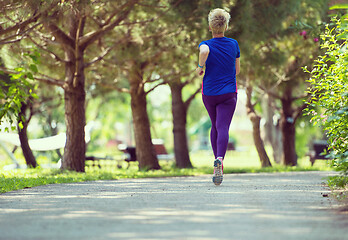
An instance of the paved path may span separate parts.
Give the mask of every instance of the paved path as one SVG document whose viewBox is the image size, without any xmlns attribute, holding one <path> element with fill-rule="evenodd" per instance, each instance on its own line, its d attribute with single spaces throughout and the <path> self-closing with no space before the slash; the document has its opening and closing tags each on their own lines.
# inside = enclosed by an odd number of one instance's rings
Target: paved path
<svg viewBox="0 0 348 240">
<path fill-rule="evenodd" d="M 151 179 L 139 179 L 51 185 L 21 190 L 0 195 L 0 239 L 9 240 L 15 239 L 56 240 L 94 239 L 98 240 L 109 239 L 222 239 L 282 240 L 291 239 L 301 240 L 310 239 L 337 240 L 348 239 L 348 221 L 347 216 L 337 214 L 332 208 L 335 201 L 321 195 L 330 192 L 323 184 L 322 178 L 333 173 L 323 172 L 303 172 L 299 173 L 251 174 L 237 174 L 225 175 L 223 184 L 217 187 L 213 185 L 209 176 Z"/>
</svg>

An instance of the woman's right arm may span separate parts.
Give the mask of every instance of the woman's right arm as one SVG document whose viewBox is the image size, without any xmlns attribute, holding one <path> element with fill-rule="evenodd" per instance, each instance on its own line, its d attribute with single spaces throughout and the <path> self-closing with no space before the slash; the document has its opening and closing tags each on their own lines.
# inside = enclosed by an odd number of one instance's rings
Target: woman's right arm
<svg viewBox="0 0 348 240">
<path fill-rule="evenodd" d="M 200 47 L 199 60 L 199 65 L 204 66 L 209 54 L 210 50 L 208 45 L 204 44 L 203 43 Z"/>
<path fill-rule="evenodd" d="M 236 58 L 235 64 L 236 74 L 237 76 L 240 72 L 240 58 Z"/>
<path fill-rule="evenodd" d="M 199 49 L 200 50 L 199 57 L 198 65 L 202 66 L 202 68 L 198 66 L 196 69 L 196 72 L 199 76 L 204 74 L 204 72 L 203 68 L 208 57 L 210 50 L 208 45 L 204 44 L 202 44 Z"/>
</svg>

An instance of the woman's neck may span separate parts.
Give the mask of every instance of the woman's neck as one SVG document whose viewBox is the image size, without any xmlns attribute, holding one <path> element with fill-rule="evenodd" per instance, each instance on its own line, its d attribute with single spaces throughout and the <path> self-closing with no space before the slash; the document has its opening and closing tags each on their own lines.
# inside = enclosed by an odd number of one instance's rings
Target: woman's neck
<svg viewBox="0 0 348 240">
<path fill-rule="evenodd" d="M 213 32 L 212 36 L 213 34 L 213 38 L 220 38 L 224 37 L 224 33 L 214 34 Z"/>
</svg>

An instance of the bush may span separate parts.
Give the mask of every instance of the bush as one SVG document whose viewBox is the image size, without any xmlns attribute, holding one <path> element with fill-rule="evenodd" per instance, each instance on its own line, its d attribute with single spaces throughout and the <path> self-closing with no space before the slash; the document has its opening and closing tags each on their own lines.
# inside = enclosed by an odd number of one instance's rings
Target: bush
<svg viewBox="0 0 348 240">
<path fill-rule="evenodd" d="M 348 172 L 348 53 L 347 49 L 348 41 L 347 42 L 348 31 L 347 22 L 342 21 L 333 18 L 331 26 L 327 25 L 325 33 L 321 37 L 321 48 L 325 49 L 325 54 L 317 59 L 309 80 L 311 86 L 309 90 L 311 98 L 308 103 L 309 107 L 307 108 L 308 114 L 312 116 L 311 122 L 314 124 L 320 124 L 324 127 L 329 143 L 329 156 L 332 160 L 332 165 L 336 170 L 341 171 L 347 178 Z"/>
</svg>

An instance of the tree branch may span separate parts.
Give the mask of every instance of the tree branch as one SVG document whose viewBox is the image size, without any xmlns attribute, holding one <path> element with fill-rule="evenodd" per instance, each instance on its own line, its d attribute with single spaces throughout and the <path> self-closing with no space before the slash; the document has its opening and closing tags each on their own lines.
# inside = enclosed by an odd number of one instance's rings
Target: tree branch
<svg viewBox="0 0 348 240">
<path fill-rule="evenodd" d="M 130 0 L 132 1 L 128 1 L 118 9 L 110 15 L 112 16 L 116 16 L 117 14 L 121 14 L 120 15 L 117 19 L 110 23 L 95 31 L 88 33 L 82 37 L 81 37 L 80 41 L 80 45 L 81 49 L 85 49 L 91 44 L 107 32 L 112 30 L 113 29 L 128 16 L 132 8 L 139 0 Z M 127 10 L 122 10 L 125 9 Z"/>
<path fill-rule="evenodd" d="M 248 115 L 252 113 L 256 115 L 257 115 L 254 108 L 254 106 L 256 105 L 252 104 L 252 95 L 253 89 L 251 85 L 250 86 L 250 82 L 251 81 L 247 80 L 246 89 L 247 101 L 246 105 L 247 109 L 247 113 Z"/>
<path fill-rule="evenodd" d="M 188 109 L 189 106 L 196 96 L 197 94 L 201 92 L 201 87 L 199 87 L 184 103 L 186 109 Z"/>
<path fill-rule="evenodd" d="M 49 53 L 50 56 L 56 60 L 64 63 L 67 63 L 67 61 L 66 61 L 60 57 L 52 51 L 47 48 L 43 45 L 36 42 L 33 38 L 28 35 L 28 39 L 32 41 L 35 45 L 48 53 Z"/>
<path fill-rule="evenodd" d="M 129 89 L 125 88 L 120 88 L 116 86 L 107 84 L 100 82 L 96 82 L 96 84 L 101 86 L 105 88 L 114 90 L 125 93 L 129 93 L 130 92 Z"/>
<path fill-rule="evenodd" d="M 39 24 L 36 24 L 32 27 L 22 32 L 19 32 L 10 36 L 4 38 L 0 40 L 0 45 L 2 45 L 12 43 L 18 42 L 20 41 L 27 36 L 28 36 L 28 33 L 42 23 L 37 23 Z M 13 38 L 14 38 L 17 37 L 17 39 L 13 40 L 9 40 Z"/>
<path fill-rule="evenodd" d="M 295 110 L 293 116 L 295 122 L 300 115 L 301 115 L 303 110 L 307 107 L 307 103 L 303 104 L 303 105 L 299 107 Z"/>
<path fill-rule="evenodd" d="M 261 86 L 258 86 L 263 92 L 273 97 L 273 98 L 280 99 L 281 101 L 282 97 L 278 95 L 273 92 L 268 90 Z"/>
<path fill-rule="evenodd" d="M 35 77 L 34 75 L 34 79 L 39 81 L 42 82 L 52 85 L 58 86 L 64 88 L 64 81 L 55 79 L 50 77 L 43 74 L 41 74 L 39 75 L 43 77 Z M 5 68 L 0 66 L 0 71 L 1 71 L 7 74 L 18 74 L 18 72 L 14 70 Z"/>
<path fill-rule="evenodd" d="M 309 97 L 309 96 L 308 92 L 307 94 L 302 95 L 300 96 L 294 97 L 290 100 L 294 101 L 305 98 Z"/>
<path fill-rule="evenodd" d="M 76 87 L 78 83 L 78 76 L 80 65 L 79 67 L 80 62 L 79 59 L 83 58 L 81 55 L 79 47 L 79 40 L 83 33 L 83 30 L 86 18 L 85 16 L 79 17 L 79 22 L 77 28 L 75 40 L 75 59 L 77 59 L 75 67 L 75 72 L 73 82 L 73 86 Z"/>
<path fill-rule="evenodd" d="M 125 22 L 118 25 L 119 26 L 129 26 L 139 24 L 143 24 L 151 22 L 154 22 L 155 19 L 153 18 L 150 19 L 141 21 Z"/>
<path fill-rule="evenodd" d="M 277 87 L 283 82 L 289 81 L 291 79 L 288 77 L 286 77 L 286 74 L 281 75 L 273 69 L 271 69 L 271 71 L 278 79 L 278 80 L 274 86 L 273 86 L 269 89 L 270 91 Z"/>
<path fill-rule="evenodd" d="M 160 18 L 168 12 L 172 8 L 169 8 L 165 11 L 163 12 L 155 18 L 151 18 L 147 20 L 140 21 L 126 22 L 118 25 L 121 26 L 128 26 L 138 24 L 143 24 L 151 22 L 153 22 L 158 19 Z M 140 4 L 142 3 L 140 2 L 139 1 L 138 5 L 146 7 L 157 8 L 167 8 L 166 6 L 156 6 Z M 179 0 L 172 6 L 175 7 L 180 4 L 183 0 Z"/>
<path fill-rule="evenodd" d="M 51 85 L 62 87 L 64 90 L 64 86 L 65 82 L 61 80 L 58 80 L 42 74 L 39 74 L 44 77 L 35 77 L 34 75 L 34 79 L 41 82 Z"/>
<path fill-rule="evenodd" d="M 13 31 L 15 31 L 19 29 L 22 29 L 29 25 L 30 23 L 35 22 L 36 22 L 38 18 L 42 15 L 42 12 L 40 12 L 31 17 L 25 21 L 20 23 L 18 23 L 15 25 L 7 28 L 0 31 L 0 36 L 3 35 L 4 35 Z M 47 11 L 46 9 L 44 12 Z"/>
<path fill-rule="evenodd" d="M 0 45 L 10 44 L 18 42 L 22 40 L 24 38 L 22 37 L 19 38 L 14 40 L 10 40 L 6 41 L 5 39 L 0 40 Z"/>
<path fill-rule="evenodd" d="M 8 69 L 4 67 L 0 66 L 0 71 L 7 74 L 16 74 L 19 73 L 13 70 L 9 69 Z"/>
<path fill-rule="evenodd" d="M 170 73 L 165 75 L 161 76 L 161 74 L 159 78 L 151 79 L 151 75 L 149 76 L 145 82 L 146 83 L 151 83 L 156 82 L 162 79 L 163 82 L 168 83 L 169 80 L 163 80 L 165 79 L 169 76 L 173 76 L 169 79 L 172 79 L 174 77 L 172 73 Z"/>
<path fill-rule="evenodd" d="M 165 85 L 167 83 L 165 81 L 161 81 L 163 82 L 159 83 L 153 87 L 149 90 L 145 92 L 146 96 L 148 94 L 158 87 L 162 85 Z"/>
<path fill-rule="evenodd" d="M 189 79 L 188 79 L 182 83 L 184 87 L 186 85 L 187 85 L 191 83 L 196 79 L 196 75 L 193 75 L 193 77 Z M 195 72 L 195 70 L 192 70 L 192 71 L 185 73 L 179 76 L 182 77 L 189 76 L 191 74 Z"/>
<path fill-rule="evenodd" d="M 122 21 L 126 18 L 134 6 L 134 5 L 139 3 L 141 1 L 139 0 L 131 0 L 124 4 L 118 9 L 114 12 L 111 15 L 107 20 L 106 23 L 109 22 L 109 24 L 105 25 L 104 23 L 100 29 L 93 32 L 91 32 L 82 37 L 80 41 L 80 47 L 83 49 L 87 48 L 88 46 L 103 35 L 117 26 L 120 26 Z M 130 23 L 125 23 L 121 25 L 142 24 L 149 22 L 152 22 L 156 19 L 154 18 L 150 18 L 152 19 L 141 21 L 137 21 Z M 168 8 L 167 10 L 158 15 L 157 19 L 161 17 L 167 13 L 171 8 Z M 120 13 L 120 15 L 117 19 L 112 22 L 111 23 L 111 19 L 115 16 Z M 183 1 L 184 0 L 179 0 L 172 6 L 175 7 Z M 122 10 L 125 9 L 127 10 Z"/>
<path fill-rule="evenodd" d="M 44 24 L 48 29 L 49 30 L 50 30 L 52 35 L 56 38 L 59 43 L 73 50 L 74 50 L 74 40 L 66 34 L 56 25 L 51 22 Z"/>
<path fill-rule="evenodd" d="M 104 51 L 100 56 L 96 57 L 89 62 L 85 64 L 85 66 L 86 68 L 92 65 L 97 62 L 102 60 L 106 55 L 110 53 L 113 48 L 124 41 L 126 40 L 123 37 L 121 40 L 113 44 L 113 45 L 106 49 Z"/>
</svg>

